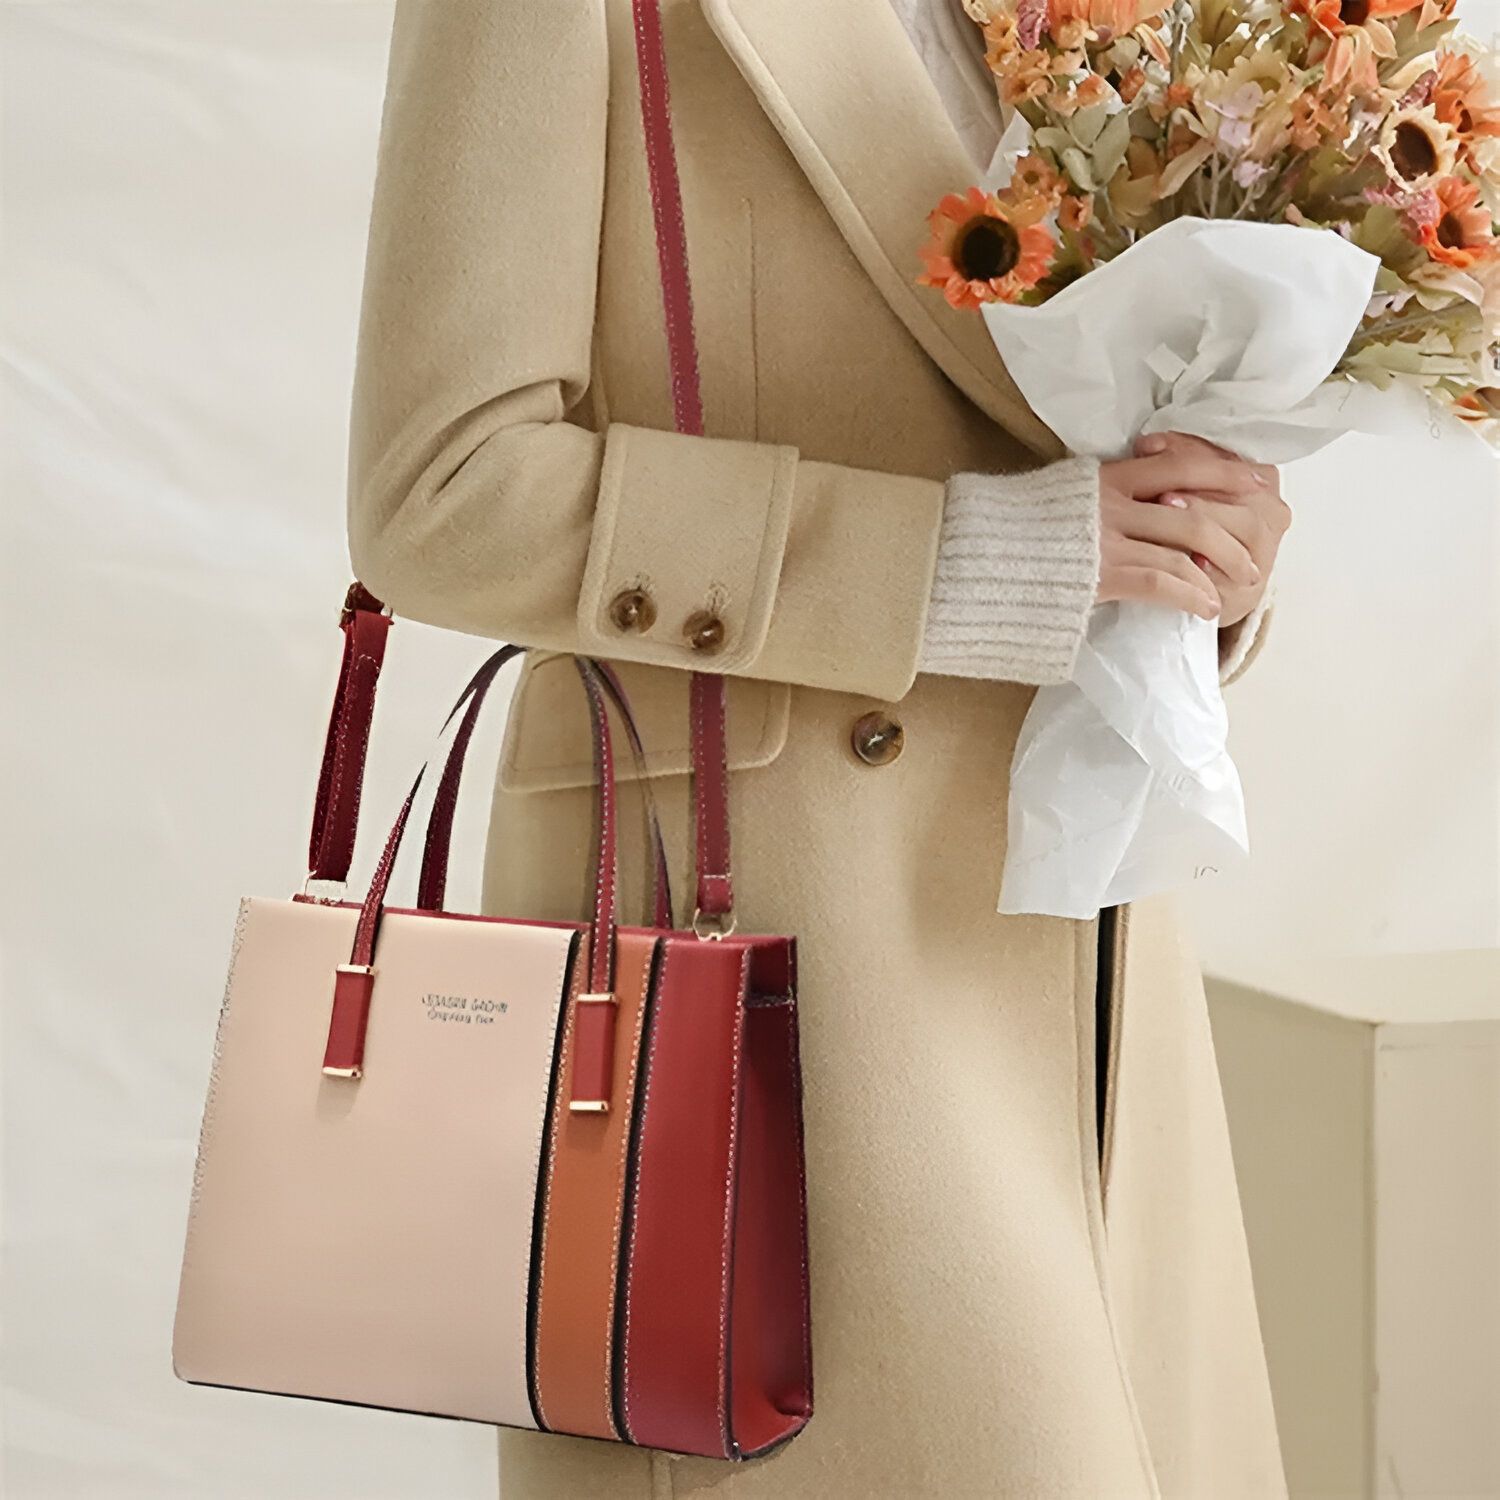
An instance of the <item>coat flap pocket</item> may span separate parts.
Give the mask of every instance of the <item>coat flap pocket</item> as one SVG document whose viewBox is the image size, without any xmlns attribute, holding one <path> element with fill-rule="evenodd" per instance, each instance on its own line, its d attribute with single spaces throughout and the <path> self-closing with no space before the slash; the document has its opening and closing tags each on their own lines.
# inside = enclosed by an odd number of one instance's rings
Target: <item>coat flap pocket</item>
<svg viewBox="0 0 1500 1500">
<path fill-rule="evenodd" d="M 499 783 L 507 791 L 545 791 L 593 784 L 594 771 L 585 697 L 571 655 L 533 652 L 528 657 L 510 709 L 501 756 Z M 628 662 L 613 662 L 634 714 L 645 749 L 645 773 L 651 777 L 684 774 L 690 770 L 689 673 L 680 670 Z M 728 767 L 732 770 L 768 765 L 781 752 L 787 738 L 790 692 L 788 684 L 740 677 L 728 677 Z M 616 728 L 615 755 L 619 780 L 635 780 L 641 775 L 624 734 Z"/>
</svg>

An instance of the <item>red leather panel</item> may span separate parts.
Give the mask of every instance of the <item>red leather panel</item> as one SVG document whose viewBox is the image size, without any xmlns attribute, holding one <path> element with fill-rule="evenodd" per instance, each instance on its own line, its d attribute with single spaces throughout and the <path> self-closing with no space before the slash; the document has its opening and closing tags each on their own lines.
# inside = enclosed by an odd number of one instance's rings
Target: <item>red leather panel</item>
<svg viewBox="0 0 1500 1500">
<path fill-rule="evenodd" d="M 622 1414 L 631 1440 L 641 1445 L 723 1458 L 731 1452 L 727 1413 L 730 1269 L 733 1223 L 729 1190 L 734 1159 L 744 991 L 749 956 L 742 945 L 673 935 L 665 939 L 643 1071 L 622 1311 Z"/>
<path fill-rule="evenodd" d="M 803 1426 L 813 1410 L 801 1086 L 792 941 L 756 948 L 744 1029 L 731 1316 L 731 1429 L 736 1448 L 750 1457 L 788 1438 Z"/>
</svg>

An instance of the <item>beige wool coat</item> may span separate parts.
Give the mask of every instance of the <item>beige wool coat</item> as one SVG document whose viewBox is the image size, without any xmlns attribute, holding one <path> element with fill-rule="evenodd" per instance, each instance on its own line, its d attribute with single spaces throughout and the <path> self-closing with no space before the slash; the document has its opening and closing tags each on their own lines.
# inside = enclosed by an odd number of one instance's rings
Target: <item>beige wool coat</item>
<svg viewBox="0 0 1500 1500">
<path fill-rule="evenodd" d="M 807 1431 L 778 1453 L 739 1467 L 548 1435 L 501 1434 L 503 1500 L 874 1497 L 1267 1497 L 1284 1487 L 1200 974 L 1170 902 L 1128 907 L 1110 963 L 1114 1022 L 1102 1159 L 1096 1140 L 1094 1030 L 1097 923 L 996 916 L 1010 753 L 1033 689 L 916 674 L 948 474 L 1023 469 L 1058 455 L 1056 441 L 1019 399 L 977 318 L 912 285 L 926 211 L 973 170 L 888 0 L 664 0 L 666 32 L 709 438 L 674 434 L 628 0 L 401 0 L 372 233 L 353 430 L 350 542 L 358 574 L 402 615 L 535 647 L 513 703 L 494 808 L 485 906 L 511 915 L 576 919 L 585 897 L 592 766 L 579 692 L 562 653 L 584 651 L 617 661 L 644 723 L 648 774 L 675 850 L 686 851 L 686 669 L 709 665 L 730 674 L 730 758 L 740 926 L 800 937 L 817 1412 Z M 902 754 L 861 758 L 857 722 L 875 712 L 902 726 Z M 722 622 L 722 650 L 708 661 L 689 642 L 684 623 L 704 610 Z"/>
</svg>

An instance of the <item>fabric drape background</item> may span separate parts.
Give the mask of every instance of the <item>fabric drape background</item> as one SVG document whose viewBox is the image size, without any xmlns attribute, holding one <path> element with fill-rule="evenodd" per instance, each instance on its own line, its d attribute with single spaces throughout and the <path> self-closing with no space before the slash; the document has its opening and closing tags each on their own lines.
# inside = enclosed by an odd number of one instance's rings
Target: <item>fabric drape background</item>
<svg viewBox="0 0 1500 1500">
<path fill-rule="evenodd" d="M 178 1386 L 167 1352 L 192 1154 L 235 904 L 246 890 L 282 895 L 298 883 L 319 738 L 337 653 L 332 616 L 346 580 L 342 496 L 348 394 L 390 4 L 372 0 L 0 0 L 0 79 L 4 100 L 4 502 L 0 509 L 0 717 L 6 788 L 0 1059 L 0 1405 L 5 1413 L 0 1488 L 29 1500 L 494 1500 L 494 1434 L 483 1428 Z M 1466 947 L 1494 920 L 1495 744 L 1494 494 L 1488 456 L 1446 437 L 1400 447 L 1358 439 L 1292 472 L 1288 491 L 1301 513 L 1282 562 L 1277 634 L 1235 696 L 1237 751 L 1256 811 L 1257 863 L 1235 890 L 1208 893 L 1199 916 L 1205 960 L 1220 972 L 1272 980 L 1318 943 L 1376 950 L 1410 906 L 1391 895 L 1410 871 L 1463 885 L 1472 899 L 1425 913 Z M 480 645 L 402 623 L 394 644 L 368 805 L 391 810 Z M 461 814 L 456 896 L 477 891 L 485 787 Z M 1424 521 L 1402 537 L 1364 524 L 1370 509 L 1418 505 Z M 493 756 L 500 725 L 488 724 L 474 757 Z M 1305 839 L 1314 812 L 1327 836 Z"/>
</svg>

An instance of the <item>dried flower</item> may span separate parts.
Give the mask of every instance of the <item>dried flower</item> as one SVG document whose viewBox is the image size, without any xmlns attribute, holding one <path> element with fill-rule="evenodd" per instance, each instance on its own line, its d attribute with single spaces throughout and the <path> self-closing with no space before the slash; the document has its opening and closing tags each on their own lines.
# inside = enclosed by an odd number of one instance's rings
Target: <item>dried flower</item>
<svg viewBox="0 0 1500 1500">
<path fill-rule="evenodd" d="M 947 195 L 929 217 L 930 240 L 921 253 L 926 269 L 918 283 L 939 288 L 954 308 L 974 308 L 990 301 L 1016 301 L 1035 286 L 1048 271 L 1057 247 L 1054 235 L 1039 222 L 1052 206 L 1045 198 L 994 194 L 973 186 L 964 194 Z"/>
<path fill-rule="evenodd" d="M 1439 207 L 1439 216 L 1422 230 L 1422 243 L 1434 260 L 1455 268 L 1464 269 L 1494 258 L 1497 249 L 1492 220 L 1488 211 L 1478 203 L 1479 193 L 1476 184 L 1451 175 L 1438 182 L 1435 189 Z"/>
<path fill-rule="evenodd" d="M 1121 99 L 1128 104 L 1134 101 L 1146 81 L 1146 74 L 1144 69 L 1137 65 L 1128 70 L 1121 78 L 1118 89 Z"/>
<path fill-rule="evenodd" d="M 1460 142 L 1453 128 L 1439 119 L 1431 108 L 1423 109 L 1399 109 L 1387 116 L 1381 128 L 1377 154 L 1396 180 L 1407 185 L 1424 185 L 1448 174 L 1454 169 Z"/>
<path fill-rule="evenodd" d="M 1064 231 L 1079 232 L 1086 228 L 1092 220 L 1093 210 L 1093 195 L 1068 195 L 1062 199 L 1059 209 L 1059 225 Z"/>
</svg>

